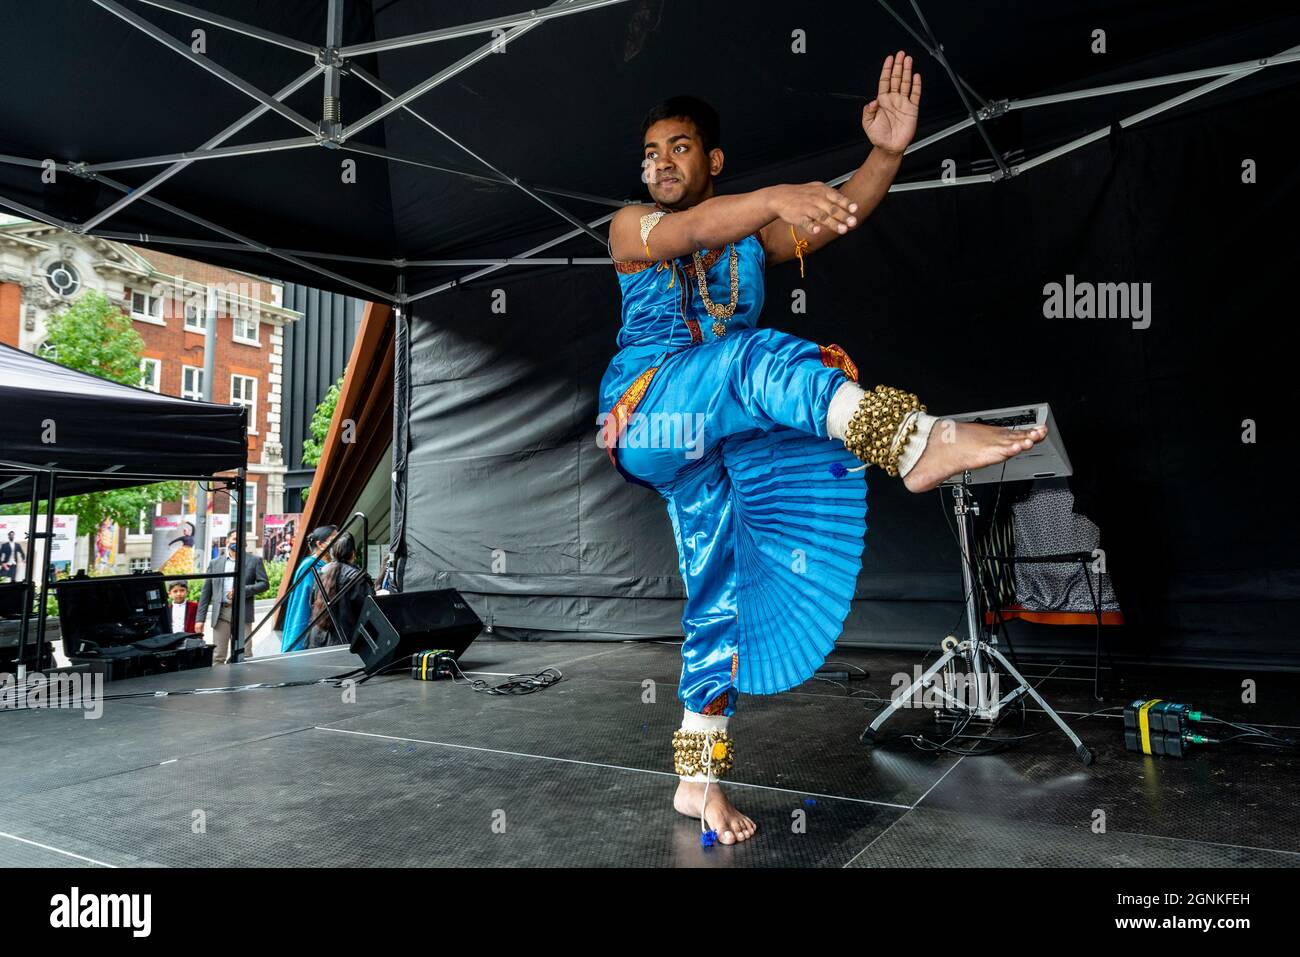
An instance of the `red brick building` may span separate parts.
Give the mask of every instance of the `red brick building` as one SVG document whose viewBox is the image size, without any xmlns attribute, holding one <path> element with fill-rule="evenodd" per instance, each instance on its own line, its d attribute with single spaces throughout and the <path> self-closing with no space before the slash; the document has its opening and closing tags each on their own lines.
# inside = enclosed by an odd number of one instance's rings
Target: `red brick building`
<svg viewBox="0 0 1300 957">
<path fill-rule="evenodd" d="M 254 545 L 261 535 L 263 514 L 283 512 L 284 458 L 280 442 L 281 390 L 283 379 L 283 326 L 301 315 L 282 306 L 282 285 L 270 279 L 213 266 L 167 253 L 71 233 L 43 224 L 11 219 L 0 223 L 0 342 L 38 353 L 45 341 L 47 317 L 62 310 L 88 289 L 98 290 L 130 316 L 144 343 L 141 386 L 166 394 L 196 399 L 202 396 L 206 321 L 213 308 L 216 315 L 215 380 L 211 401 L 249 406 L 249 443 L 250 533 Z M 161 505 L 162 513 L 177 513 L 183 508 L 180 501 Z M 214 510 L 229 511 L 224 496 L 214 503 Z"/>
</svg>

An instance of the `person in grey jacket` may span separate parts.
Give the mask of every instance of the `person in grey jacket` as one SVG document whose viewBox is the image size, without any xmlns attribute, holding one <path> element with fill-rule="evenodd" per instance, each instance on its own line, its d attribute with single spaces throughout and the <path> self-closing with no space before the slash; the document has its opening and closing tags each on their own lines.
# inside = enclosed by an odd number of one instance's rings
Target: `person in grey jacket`
<svg viewBox="0 0 1300 957">
<path fill-rule="evenodd" d="M 197 619 L 203 623 L 205 634 L 215 643 L 214 663 L 229 663 L 232 651 L 231 631 L 234 588 L 233 574 L 227 579 L 205 579 L 198 604 Z M 246 551 L 241 579 L 243 599 L 243 629 L 245 640 L 249 639 L 253 622 L 255 597 L 270 586 L 263 560 L 257 555 Z M 206 570 L 210 573 L 233 572 L 235 565 L 235 543 L 233 537 L 228 541 L 225 553 L 211 562 Z M 252 656 L 252 645 L 250 639 L 244 650 L 247 656 Z M 220 600 L 214 600 L 214 589 Z"/>
</svg>

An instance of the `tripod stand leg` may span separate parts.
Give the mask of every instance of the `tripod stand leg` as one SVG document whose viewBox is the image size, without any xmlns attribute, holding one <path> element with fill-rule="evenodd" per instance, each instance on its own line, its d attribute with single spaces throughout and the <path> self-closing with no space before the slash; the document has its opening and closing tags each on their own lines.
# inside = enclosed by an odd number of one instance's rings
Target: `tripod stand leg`
<svg viewBox="0 0 1300 957">
<path fill-rule="evenodd" d="M 1090 766 L 1094 761 L 1091 753 L 1069 726 L 1039 694 L 1033 686 L 1027 682 L 995 646 L 985 644 L 983 650 L 993 656 L 1019 683 L 1026 691 L 1052 719 L 1076 746 L 1076 753 L 1085 766 Z"/>
<path fill-rule="evenodd" d="M 954 656 L 955 651 L 947 651 L 925 672 L 904 691 L 894 696 L 890 703 L 870 724 L 862 733 L 859 740 L 863 743 L 872 743 L 878 730 L 894 713 L 907 704 L 918 689 L 928 685 L 935 674 L 945 666 Z"/>
</svg>

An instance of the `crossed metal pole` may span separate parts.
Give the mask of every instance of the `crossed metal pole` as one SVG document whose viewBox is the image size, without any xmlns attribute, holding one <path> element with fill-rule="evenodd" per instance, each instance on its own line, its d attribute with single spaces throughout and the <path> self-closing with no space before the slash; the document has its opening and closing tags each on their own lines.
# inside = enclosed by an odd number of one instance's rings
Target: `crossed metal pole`
<svg viewBox="0 0 1300 957">
<path fill-rule="evenodd" d="M 206 57 L 115 0 L 89 0 L 256 101 L 258 106 L 191 151 L 98 163 L 71 160 L 54 164 L 58 170 L 98 182 L 124 195 L 83 223 L 68 222 L 2 196 L 0 207 L 70 231 L 124 241 L 261 252 L 364 292 L 370 299 L 401 303 L 428 297 L 512 265 L 608 265 L 610 257 L 543 257 L 539 254 L 584 234 L 607 246 L 607 238 L 595 229 L 612 219 L 613 211 L 591 220 L 572 214 L 548 195 L 617 208 L 632 202 L 530 183 L 510 175 L 414 109 L 412 102 L 547 21 L 625 2 L 621 0 L 559 0 L 544 8 L 368 43 L 342 45 L 343 0 L 328 0 L 325 45 L 314 45 L 174 0 L 134 0 L 314 58 L 313 66 L 274 94 L 265 92 Z M 151 192 L 193 163 L 321 146 L 518 189 L 572 228 L 513 257 L 472 259 L 389 259 L 272 247 L 155 198 Z M 996 150 L 984 123 L 1009 111 L 1204 79 L 1209 81 L 1119 120 L 1118 127 L 1128 127 L 1260 71 L 1300 60 L 1300 44 L 1271 57 L 1145 79 L 1017 100 L 986 101 L 954 70 L 916 0 L 909 0 L 924 33 L 917 31 L 884 0 L 877 1 L 944 68 L 968 115 L 909 146 L 910 154 L 974 126 L 998 168 L 992 172 L 893 184 L 891 192 L 995 182 L 1024 172 L 1108 136 L 1112 126 L 1100 128 L 1027 160 L 1011 163 Z M 358 56 L 499 31 L 501 35 L 403 92 L 395 92 L 351 59 Z M 354 140 L 354 136 L 399 110 L 413 117 L 488 170 L 484 174 L 451 168 Z M 397 294 L 375 288 L 310 260 L 388 267 L 397 270 L 399 280 L 407 267 L 482 266 L 479 270 L 408 296 L 396 281 Z M 227 242 L 103 229 L 104 222 L 139 200 L 225 237 Z M 342 76 L 354 76 L 384 97 L 385 103 L 346 126 L 341 121 L 340 91 Z M 306 135 L 232 146 L 222 145 L 270 111 L 306 131 Z M 321 119 L 315 123 L 284 102 L 318 77 L 324 77 Z M 107 172 L 151 166 L 166 167 L 139 187 L 130 187 L 106 176 Z M 0 163 L 45 169 L 49 161 L 0 154 Z M 827 181 L 835 187 L 850 179 L 851 172 Z"/>
<path fill-rule="evenodd" d="M 316 64 L 275 94 L 266 93 L 191 48 L 115 0 L 89 0 L 260 103 L 258 107 L 192 151 L 102 163 L 66 162 L 55 164 L 57 169 L 96 181 L 123 193 L 123 197 L 82 224 L 68 222 L 0 196 L 0 204 L 29 218 L 73 231 L 132 241 L 158 241 L 209 248 L 250 249 L 266 253 L 356 288 L 374 299 L 396 302 L 396 296 L 309 262 L 306 257 L 403 268 L 407 261 L 277 249 L 240 235 L 234 231 L 150 197 L 155 188 L 194 162 L 319 146 L 342 149 L 517 188 L 555 214 L 601 242 L 606 240 L 579 218 L 540 194 L 547 193 L 619 207 L 619 200 L 529 184 L 506 173 L 409 107 L 411 102 L 549 20 L 621 3 L 628 0 L 559 0 L 546 9 L 482 20 L 448 28 L 347 47 L 341 45 L 342 0 L 329 0 L 325 46 L 316 46 L 173 0 L 137 0 L 142 3 L 315 57 Z M 349 61 L 348 57 L 475 35 L 507 28 L 503 34 L 403 93 L 395 94 L 376 78 Z M 358 133 L 399 109 L 409 112 L 492 172 L 490 176 L 444 167 L 351 140 Z M 112 233 L 99 227 L 130 204 L 142 200 L 234 240 L 230 245 L 137 233 Z M 382 94 L 388 102 L 344 128 L 340 121 L 339 98 L 341 76 L 354 72 Z M 235 146 L 220 145 L 268 112 L 274 112 L 308 131 L 311 135 Z M 321 122 L 314 123 L 282 102 L 323 73 L 325 85 Z M 134 189 L 104 176 L 104 172 L 158 165 L 168 167 L 141 186 Z M 0 155 L 0 162 L 46 169 L 45 161 Z"/>
</svg>

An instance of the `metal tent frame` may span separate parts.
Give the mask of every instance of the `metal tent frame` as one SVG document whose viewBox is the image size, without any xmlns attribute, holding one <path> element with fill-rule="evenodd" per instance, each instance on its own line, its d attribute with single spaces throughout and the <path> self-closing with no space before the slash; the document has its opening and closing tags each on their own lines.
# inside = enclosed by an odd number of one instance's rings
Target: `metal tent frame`
<svg viewBox="0 0 1300 957">
<path fill-rule="evenodd" d="M 209 59 L 117 0 L 88 0 L 259 103 L 254 109 L 190 151 L 100 163 L 69 158 L 55 163 L 57 169 L 106 186 L 124 195 L 83 223 L 68 222 L 0 195 L 0 205 L 30 219 L 78 233 L 121 241 L 256 252 L 281 260 L 357 290 L 373 300 L 403 305 L 441 293 L 511 265 L 610 265 L 611 257 L 545 257 L 539 254 L 584 234 L 608 248 L 608 239 L 597 230 L 614 216 L 613 211 L 590 220 L 572 213 L 547 196 L 575 199 L 618 209 L 630 202 L 531 183 L 508 173 L 414 109 L 411 103 L 506 45 L 551 21 L 622 3 L 628 0 L 558 0 L 545 8 L 367 43 L 341 45 L 344 0 L 328 0 L 324 42 L 318 46 L 174 0 L 127 0 L 136 4 L 160 9 L 312 57 L 314 62 L 304 73 L 274 93 L 267 93 Z M 569 230 L 508 258 L 388 259 L 273 247 L 151 196 L 155 189 L 192 164 L 254 154 L 308 148 L 340 150 L 517 188 L 566 223 Z M 895 192 L 1000 182 L 1040 166 L 1110 135 L 1113 129 L 1132 126 L 1259 72 L 1300 60 L 1300 44 L 1255 60 L 1022 99 L 985 100 L 957 73 L 916 0 L 908 0 L 920 24 L 919 32 L 884 0 L 877 1 L 942 67 L 966 109 L 966 117 L 914 143 L 906 151 L 912 154 L 974 125 L 996 168 L 987 173 L 893 184 Z M 1004 113 L 1198 80 L 1204 83 L 1028 159 L 1011 163 L 995 149 L 984 123 Z M 506 32 L 399 94 L 352 61 L 353 57 L 499 31 Z M 458 170 L 354 141 L 355 135 L 401 109 L 472 158 L 489 172 Z M 105 221 L 139 200 L 224 237 L 223 241 L 105 229 Z M 354 77 L 379 93 L 388 101 L 348 125 L 341 123 L 342 78 Z M 302 131 L 301 135 L 236 146 L 222 145 L 268 112 L 276 114 Z M 482 267 L 459 277 L 413 293 L 406 292 L 408 267 Z M 396 273 L 391 293 L 327 268 L 325 262 L 391 267 Z M 321 117 L 315 122 L 287 106 L 283 101 L 319 77 L 323 80 Z M 105 175 L 113 170 L 165 166 L 142 186 L 132 188 Z M 46 169 L 49 161 L 0 154 L 0 163 Z M 825 181 L 835 187 L 850 178 L 851 172 Z"/>
</svg>

